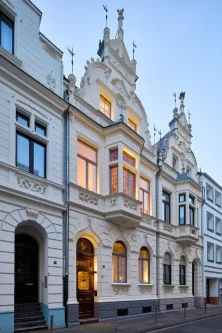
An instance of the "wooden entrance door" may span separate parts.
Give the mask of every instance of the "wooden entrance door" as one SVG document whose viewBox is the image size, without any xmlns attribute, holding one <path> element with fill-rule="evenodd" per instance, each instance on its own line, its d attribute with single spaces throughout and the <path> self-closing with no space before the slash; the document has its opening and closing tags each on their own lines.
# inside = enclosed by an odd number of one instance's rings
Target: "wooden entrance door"
<svg viewBox="0 0 222 333">
<path fill-rule="evenodd" d="M 84 238 L 80 238 L 77 243 L 77 299 L 79 303 L 79 319 L 93 318 L 94 314 L 94 249 L 92 243 L 88 240 Z"/>
<path fill-rule="evenodd" d="M 27 235 L 20 234 L 15 236 L 15 303 L 34 303 L 38 302 L 38 244 L 35 239 Z"/>
</svg>

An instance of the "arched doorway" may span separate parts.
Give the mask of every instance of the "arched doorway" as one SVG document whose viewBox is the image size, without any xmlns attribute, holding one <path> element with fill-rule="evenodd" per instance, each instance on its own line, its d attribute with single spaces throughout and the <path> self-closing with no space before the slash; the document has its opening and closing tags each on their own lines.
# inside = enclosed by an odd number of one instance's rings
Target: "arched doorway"
<svg viewBox="0 0 222 333">
<path fill-rule="evenodd" d="M 93 318 L 94 314 L 94 249 L 92 243 L 88 239 L 84 238 L 80 238 L 77 243 L 77 262 L 76 267 L 77 265 L 77 299 L 79 303 L 79 319 Z"/>
<path fill-rule="evenodd" d="M 24 234 L 16 234 L 15 237 L 15 304 L 22 303 L 38 303 L 38 261 L 39 249 L 37 241 L 32 237 L 28 235 Z"/>
</svg>

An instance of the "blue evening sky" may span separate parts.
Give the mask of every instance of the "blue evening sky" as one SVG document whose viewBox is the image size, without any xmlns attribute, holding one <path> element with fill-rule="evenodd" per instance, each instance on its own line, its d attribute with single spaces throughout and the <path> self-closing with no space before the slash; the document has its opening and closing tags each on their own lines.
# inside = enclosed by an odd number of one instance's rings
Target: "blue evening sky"
<svg viewBox="0 0 222 333">
<path fill-rule="evenodd" d="M 66 48 L 73 46 L 75 54 L 74 74 L 76 75 L 78 86 L 84 73 L 84 66 L 91 57 L 97 58 L 98 42 L 103 36 L 103 30 L 105 26 L 105 16 L 102 3 L 107 4 L 109 9 L 108 26 L 111 31 L 111 38 L 114 38 L 117 30 L 117 9 L 124 9 L 124 40 L 130 56 L 132 58 L 132 43 L 134 39 L 137 46 L 135 56 L 137 63 L 137 73 L 139 77 L 137 84 L 137 94 L 141 100 L 146 110 L 153 143 L 153 124 L 165 134 L 168 130 L 168 124 L 173 115 L 174 101 L 173 93 L 186 92 L 185 105 L 186 114 L 190 109 L 193 131 L 192 148 L 195 154 L 200 168 L 222 185 L 222 174 L 221 170 L 222 160 L 222 103 L 220 99 L 222 92 L 222 0 L 139 0 L 135 1 L 123 0 L 94 0 L 84 0 L 80 1 L 68 0 L 33 0 L 35 4 L 43 13 L 40 31 L 64 52 L 63 60 L 66 76 L 71 72 L 70 57 Z M 179 108 L 179 100 L 176 104 Z"/>
</svg>

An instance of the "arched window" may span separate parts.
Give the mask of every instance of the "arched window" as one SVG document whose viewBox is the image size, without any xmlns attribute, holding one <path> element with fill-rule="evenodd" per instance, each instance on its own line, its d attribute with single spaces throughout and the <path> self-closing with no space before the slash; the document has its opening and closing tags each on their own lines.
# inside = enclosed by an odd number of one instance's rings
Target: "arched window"
<svg viewBox="0 0 222 333">
<path fill-rule="evenodd" d="M 127 269 L 127 254 L 126 249 L 122 242 L 118 241 L 114 244 L 113 248 L 112 259 L 112 276 L 113 282 L 122 283 L 127 282 L 127 273 L 126 275 Z"/>
<path fill-rule="evenodd" d="M 183 255 L 180 259 L 179 270 L 179 281 L 180 285 L 186 285 L 186 264 L 184 256 Z"/>
<path fill-rule="evenodd" d="M 164 257 L 163 266 L 163 283 L 166 284 L 170 285 L 171 283 L 171 255 L 169 253 L 165 253 Z"/>
<path fill-rule="evenodd" d="M 142 283 L 150 283 L 150 269 L 149 254 L 148 250 L 144 247 L 143 246 L 140 250 L 139 257 L 139 264 L 138 262 L 139 270 L 139 282 Z"/>
</svg>

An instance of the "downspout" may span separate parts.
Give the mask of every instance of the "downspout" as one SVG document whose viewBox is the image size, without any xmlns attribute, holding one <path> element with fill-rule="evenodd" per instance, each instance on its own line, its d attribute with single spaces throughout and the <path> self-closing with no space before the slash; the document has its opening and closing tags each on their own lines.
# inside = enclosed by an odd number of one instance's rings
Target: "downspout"
<svg viewBox="0 0 222 333">
<path fill-rule="evenodd" d="M 158 302 L 158 310 L 160 313 L 160 306 L 159 287 L 159 255 L 160 257 L 159 250 L 160 249 L 159 242 L 159 203 L 158 205 L 159 199 L 159 175 L 161 174 L 162 168 L 162 157 L 160 157 L 157 162 L 159 169 L 156 174 L 156 179 L 155 183 L 156 191 L 156 224 L 157 228 L 156 237 L 156 294 Z"/>
<path fill-rule="evenodd" d="M 63 295 L 64 295 L 63 300 L 63 304 L 65 308 L 65 321 L 67 328 L 68 326 L 68 310 L 67 306 L 68 298 L 68 270 L 69 264 L 68 266 L 69 250 L 69 106 L 68 108 L 64 113 L 64 188 L 65 186 L 64 195 L 64 203 L 66 207 L 66 211 L 64 212 L 63 229 L 63 286 L 64 290 Z"/>
<path fill-rule="evenodd" d="M 204 213 L 205 195 L 205 189 L 202 184 L 201 188 L 202 190 L 202 195 L 201 212 L 201 238 L 203 243 L 202 244 L 202 257 L 201 255 L 202 263 L 202 293 L 204 299 L 206 297 L 205 293 L 206 289 L 205 284 L 206 284 L 204 272 L 204 222 L 203 224 L 204 218 Z M 199 175 L 202 176 L 202 174 Z M 202 178 L 201 181 L 202 183 Z"/>
</svg>

